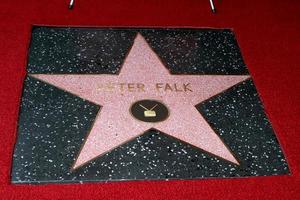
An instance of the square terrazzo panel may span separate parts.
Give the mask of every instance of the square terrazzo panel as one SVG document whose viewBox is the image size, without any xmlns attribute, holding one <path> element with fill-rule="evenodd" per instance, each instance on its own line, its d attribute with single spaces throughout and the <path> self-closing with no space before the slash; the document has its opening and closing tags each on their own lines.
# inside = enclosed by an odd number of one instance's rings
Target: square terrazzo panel
<svg viewBox="0 0 300 200">
<path fill-rule="evenodd" d="M 168 29 L 82 28 L 45 27 L 35 26 L 32 30 L 32 34 L 18 122 L 18 135 L 13 156 L 12 183 L 69 183 L 119 181 L 123 180 L 190 179 L 284 175 L 289 174 L 288 166 L 278 141 L 266 114 L 252 79 L 242 58 L 241 53 L 232 31 L 228 29 Z"/>
</svg>

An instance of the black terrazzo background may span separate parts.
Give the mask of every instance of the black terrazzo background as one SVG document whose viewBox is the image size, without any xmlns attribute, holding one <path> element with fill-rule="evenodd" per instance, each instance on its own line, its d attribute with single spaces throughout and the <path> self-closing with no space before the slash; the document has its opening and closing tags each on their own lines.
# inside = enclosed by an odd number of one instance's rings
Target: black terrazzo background
<svg viewBox="0 0 300 200">
<path fill-rule="evenodd" d="M 38 27 L 34 27 L 32 31 L 31 45 L 29 51 L 29 59 L 27 69 L 28 73 L 108 73 L 115 73 L 120 67 L 127 53 L 133 42 L 135 35 L 135 31 L 127 31 L 103 29 L 75 28 L 58 28 Z"/>
<path fill-rule="evenodd" d="M 30 73 L 114 73 L 119 70 L 121 65 L 133 42 L 136 33 L 140 32 L 170 70 L 174 74 L 180 73 L 193 74 L 247 74 L 248 72 L 243 60 L 238 46 L 232 31 L 227 29 L 201 29 L 201 31 L 194 29 L 102 29 L 80 28 L 62 28 L 40 27 L 33 27 L 27 71 Z"/>
<path fill-rule="evenodd" d="M 157 131 L 152 130 L 128 143 L 119 147 L 73 172 L 69 171 L 100 107 L 66 92 L 27 76 L 25 81 L 19 120 L 18 135 L 13 161 L 12 178 L 12 183 L 33 183 L 99 181 L 118 180 L 191 178 L 260 176 L 288 174 L 289 170 L 275 135 L 264 111 L 252 81 L 248 80 L 196 106 L 199 111 L 207 120 L 240 161 L 241 165 L 237 166 L 208 154 L 198 149 Z M 39 40 L 41 35 L 47 33 L 47 40 L 51 40 L 50 31 L 68 33 L 77 38 L 82 29 L 69 29 L 40 27 L 34 29 L 28 67 L 28 73 L 117 73 L 129 46 L 128 37 L 133 38 L 136 30 L 130 30 L 118 39 L 112 37 L 118 37 L 119 32 L 105 38 L 114 41 L 112 47 L 108 47 L 109 41 L 99 42 L 102 36 L 106 35 L 108 30 L 102 30 L 86 29 L 81 40 L 83 46 L 70 50 L 64 49 L 62 43 L 69 43 L 64 40 L 54 43 L 58 38 L 51 41 Z M 178 31 L 148 30 L 143 30 L 142 35 L 146 37 L 160 57 L 167 63 L 173 73 L 187 73 L 224 74 L 247 73 L 240 54 L 236 43 L 231 44 L 222 43 L 226 50 L 223 59 L 220 54 L 215 54 L 210 60 L 204 61 L 194 69 L 193 64 L 198 62 L 193 53 L 190 59 L 176 63 L 170 55 L 176 42 L 171 45 L 172 49 L 165 48 L 164 41 L 168 40 L 180 42 L 178 38 L 187 36 L 189 30 L 183 30 L 185 36 L 181 36 Z M 205 30 L 191 31 L 191 38 L 201 35 L 208 35 L 212 40 L 221 41 L 218 37 L 229 38 L 224 41 L 235 41 L 231 32 L 227 30 Z M 68 61 L 73 53 L 66 53 L 72 51 L 80 51 L 80 48 L 86 48 L 85 60 L 72 60 L 70 65 Z M 102 67 L 93 64 L 88 67 L 82 67 L 87 65 L 96 53 L 95 60 L 102 58 Z M 219 59 L 223 64 L 232 60 L 231 68 L 213 66 Z M 45 51 L 41 60 L 38 59 L 46 45 L 42 47 L 37 46 L 48 43 L 52 50 Z M 98 52 L 99 45 L 111 49 L 102 54 Z M 179 45 L 174 56 L 189 50 L 180 49 L 183 45 Z M 93 43 L 91 38 L 86 42 L 88 32 L 98 39 Z M 206 46 L 207 50 L 197 50 L 195 51 L 212 52 L 212 46 Z M 57 66 L 54 58 L 62 65 Z M 239 66 L 232 71 L 233 65 Z M 210 67 L 202 63 L 210 63 Z M 86 45 L 91 44 L 90 50 Z M 109 54 L 114 52 L 113 58 Z M 52 46 L 58 45 L 56 49 Z M 158 47 L 161 42 L 162 47 Z"/>
</svg>

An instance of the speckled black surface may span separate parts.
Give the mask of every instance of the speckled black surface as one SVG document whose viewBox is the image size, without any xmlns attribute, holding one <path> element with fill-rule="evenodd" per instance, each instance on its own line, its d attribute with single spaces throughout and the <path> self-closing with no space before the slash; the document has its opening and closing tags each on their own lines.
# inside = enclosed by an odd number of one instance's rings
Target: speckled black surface
<svg viewBox="0 0 300 200">
<path fill-rule="evenodd" d="M 29 51 L 29 59 L 27 69 L 28 73 L 115 73 L 120 67 L 127 53 L 133 42 L 135 35 L 135 31 L 125 31 L 117 30 L 113 31 L 105 29 L 99 29 L 101 30 L 84 28 L 79 29 L 69 28 L 58 28 L 34 27 L 32 34 L 31 43 Z"/>
<path fill-rule="evenodd" d="M 114 73 L 118 71 L 127 53 L 133 42 L 136 33 L 140 32 L 170 70 L 174 74 L 182 73 L 193 74 L 249 74 L 244 63 L 238 46 L 234 36 L 233 32 L 228 29 L 203 29 L 199 31 L 196 29 L 100 29 L 78 28 L 60 28 L 34 27 L 32 35 L 27 71 L 30 73 Z"/>
<path fill-rule="evenodd" d="M 91 126 L 100 107 L 71 94 L 27 76 L 25 80 L 18 126 L 18 135 L 13 158 L 12 183 L 54 183 L 127 180 L 156 179 L 187 179 L 211 177 L 238 177 L 276 175 L 289 174 L 289 169 L 271 125 L 266 116 L 252 80 L 248 80 L 196 106 L 199 111 L 211 125 L 240 161 L 241 165 L 237 166 L 208 154 L 196 148 L 155 130 L 149 131 L 143 135 L 119 147 L 75 171 L 69 171 L 87 133 Z M 33 31 L 28 67 L 28 73 L 117 73 L 132 43 L 136 30 L 117 30 L 35 27 Z M 140 30 L 142 34 L 173 73 L 226 74 L 248 74 L 247 70 L 243 62 L 232 32 L 228 30 L 179 30 Z M 192 46 L 196 51 L 189 51 Z M 78 56 L 79 51 L 83 53 Z"/>
</svg>

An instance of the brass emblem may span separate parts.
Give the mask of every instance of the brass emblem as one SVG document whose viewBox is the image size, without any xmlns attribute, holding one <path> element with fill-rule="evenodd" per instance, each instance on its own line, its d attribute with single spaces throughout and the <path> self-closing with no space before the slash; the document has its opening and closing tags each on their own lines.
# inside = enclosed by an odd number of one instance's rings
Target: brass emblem
<svg viewBox="0 0 300 200">
<path fill-rule="evenodd" d="M 168 118 L 169 115 L 169 111 L 167 107 L 161 102 L 156 100 L 150 99 L 145 99 L 137 101 L 131 105 L 130 110 L 131 115 L 135 118 L 141 121 L 146 122 L 152 123 L 157 122 L 161 122 Z"/>
<path fill-rule="evenodd" d="M 158 104 L 157 104 L 150 109 L 149 109 L 144 106 L 140 104 L 138 105 L 143 108 L 145 110 L 144 113 L 144 117 L 156 117 L 156 113 L 153 109 L 156 107 L 157 107 Z"/>
</svg>

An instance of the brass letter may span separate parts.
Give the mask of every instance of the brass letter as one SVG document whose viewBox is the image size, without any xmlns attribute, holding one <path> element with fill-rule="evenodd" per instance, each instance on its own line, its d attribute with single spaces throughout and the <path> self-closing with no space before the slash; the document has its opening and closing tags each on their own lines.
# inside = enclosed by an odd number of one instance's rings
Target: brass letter
<svg viewBox="0 0 300 200">
<path fill-rule="evenodd" d="M 145 91 L 144 88 L 145 85 L 142 83 L 137 83 L 138 92 L 144 92 Z"/>
<path fill-rule="evenodd" d="M 189 88 L 187 87 L 191 84 L 189 83 L 185 84 L 183 84 L 185 93 L 187 91 L 194 92 Z"/>
<path fill-rule="evenodd" d="M 132 83 L 128 83 L 128 91 L 130 92 L 134 92 L 134 84 Z"/>
<path fill-rule="evenodd" d="M 124 91 L 124 87 L 125 83 L 120 83 L 120 89 L 122 93 Z"/>
<path fill-rule="evenodd" d="M 177 89 L 177 84 L 175 83 L 174 85 L 176 93 L 177 92 L 182 92 L 182 89 L 181 91 L 178 87 Z"/>
<path fill-rule="evenodd" d="M 162 90 L 162 83 L 156 83 L 156 90 L 159 91 L 160 91 L 161 88 Z"/>
<path fill-rule="evenodd" d="M 171 86 L 167 83 L 166 83 L 165 87 L 165 91 L 170 90 L 172 93 L 173 90 Z"/>
</svg>

